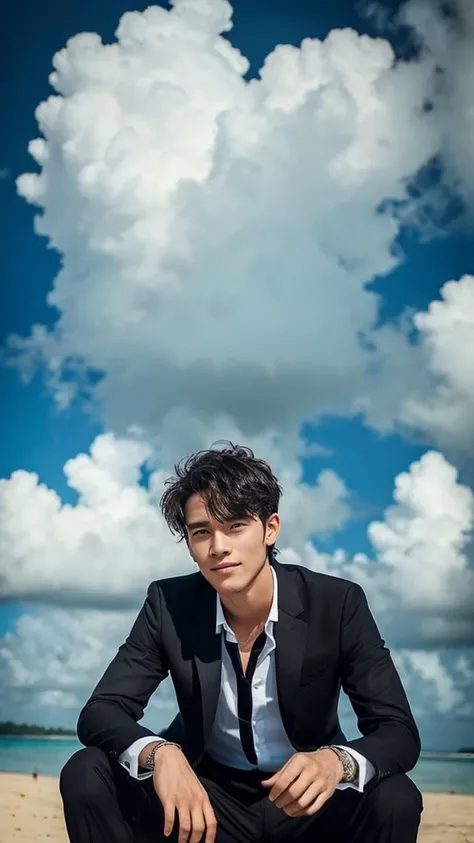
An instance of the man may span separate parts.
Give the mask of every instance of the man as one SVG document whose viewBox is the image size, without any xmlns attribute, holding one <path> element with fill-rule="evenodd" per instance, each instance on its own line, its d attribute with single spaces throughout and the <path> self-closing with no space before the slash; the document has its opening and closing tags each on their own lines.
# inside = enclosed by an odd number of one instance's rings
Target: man
<svg viewBox="0 0 474 843">
<path fill-rule="evenodd" d="M 275 545 L 281 525 L 278 510 L 281 489 L 269 466 L 248 449 L 231 446 L 199 453 L 178 466 L 161 500 L 163 514 L 172 531 L 185 541 L 199 572 L 153 582 L 135 624 L 79 716 L 78 736 L 86 748 L 73 755 L 62 771 L 60 785 L 70 843 L 126 843 L 143 838 L 156 841 L 170 838 L 181 843 L 251 843 L 263 839 L 273 842 L 415 843 L 422 807 L 420 792 L 405 773 L 414 767 L 420 752 L 419 736 L 402 685 L 358 584 L 275 561 Z M 165 734 L 159 737 L 138 723 L 152 693 L 169 673 L 177 695 L 179 714 Z M 348 695 L 358 719 L 361 737 L 347 742 L 338 723 L 337 708 L 341 686 Z"/>
</svg>

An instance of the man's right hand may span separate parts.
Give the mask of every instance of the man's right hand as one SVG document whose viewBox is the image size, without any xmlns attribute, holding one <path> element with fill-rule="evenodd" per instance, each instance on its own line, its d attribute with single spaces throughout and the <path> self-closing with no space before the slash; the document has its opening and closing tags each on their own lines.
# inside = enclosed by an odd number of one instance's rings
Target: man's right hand
<svg viewBox="0 0 474 843">
<path fill-rule="evenodd" d="M 199 843 L 204 838 L 206 843 L 214 843 L 216 835 L 216 818 L 207 793 L 180 749 L 171 745 L 160 748 L 155 754 L 153 780 L 155 790 L 160 800 L 164 813 L 164 835 L 169 836 L 174 826 L 176 813 L 178 813 L 179 830 L 178 843 Z"/>
</svg>

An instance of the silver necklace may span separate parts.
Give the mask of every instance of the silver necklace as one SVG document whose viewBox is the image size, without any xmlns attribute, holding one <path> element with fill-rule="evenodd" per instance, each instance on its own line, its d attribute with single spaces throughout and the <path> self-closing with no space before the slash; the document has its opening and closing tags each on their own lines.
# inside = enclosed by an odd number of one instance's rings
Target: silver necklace
<svg viewBox="0 0 474 843">
<path fill-rule="evenodd" d="M 245 647 L 245 645 L 247 645 L 250 640 L 252 636 L 256 631 L 261 632 L 265 626 L 265 622 L 260 622 L 260 623 L 256 625 L 246 639 L 242 641 L 237 638 L 237 636 L 235 636 L 237 642 L 240 647 Z"/>
</svg>

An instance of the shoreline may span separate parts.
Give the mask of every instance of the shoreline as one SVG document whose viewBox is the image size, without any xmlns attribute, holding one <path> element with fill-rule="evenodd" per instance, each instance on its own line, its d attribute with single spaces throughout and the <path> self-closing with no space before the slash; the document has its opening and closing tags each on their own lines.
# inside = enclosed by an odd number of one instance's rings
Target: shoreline
<svg viewBox="0 0 474 843">
<path fill-rule="evenodd" d="M 474 793 L 465 793 L 460 791 L 450 790 L 431 791 L 425 789 L 423 792 L 423 796 L 433 797 L 440 796 L 446 797 L 455 796 L 470 798 L 474 799 Z M 0 781 L 3 777 L 8 778 L 31 781 L 32 777 L 30 773 L 17 772 L 0 770 Z M 40 773 L 37 781 L 44 780 L 59 782 L 59 778 L 57 775 Z"/>
<path fill-rule="evenodd" d="M 68 843 L 57 776 L 40 774 L 35 781 L 30 774 L 4 772 L 0 772 L 0 815 L 2 819 L 1 843 L 36 843 L 48 839 L 49 843 Z M 474 843 L 474 794 L 462 794 L 448 791 L 442 792 L 431 792 L 423 791 L 424 807 L 421 828 L 418 838 L 419 843 Z"/>
</svg>

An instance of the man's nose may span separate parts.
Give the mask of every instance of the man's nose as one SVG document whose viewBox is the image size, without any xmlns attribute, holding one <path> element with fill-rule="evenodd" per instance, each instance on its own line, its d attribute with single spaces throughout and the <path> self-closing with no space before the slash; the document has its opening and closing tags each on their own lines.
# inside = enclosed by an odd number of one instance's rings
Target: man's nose
<svg viewBox="0 0 474 843">
<path fill-rule="evenodd" d="M 223 556 L 228 555 L 230 551 L 226 538 L 222 533 L 216 532 L 213 536 L 211 544 L 211 554 L 214 556 Z"/>
</svg>

